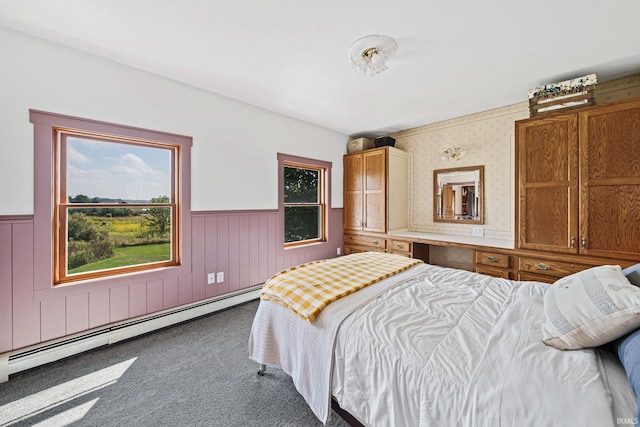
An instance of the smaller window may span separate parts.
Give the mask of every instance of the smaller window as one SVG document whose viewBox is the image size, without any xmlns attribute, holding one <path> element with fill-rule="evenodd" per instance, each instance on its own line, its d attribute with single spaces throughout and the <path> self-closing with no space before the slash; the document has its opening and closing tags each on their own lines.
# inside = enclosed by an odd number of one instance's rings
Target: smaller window
<svg viewBox="0 0 640 427">
<path fill-rule="evenodd" d="M 326 181 L 327 169 L 323 167 L 289 162 L 284 162 L 283 169 L 284 181 L 283 195 L 284 217 L 284 239 L 285 247 L 289 246 L 326 241 L 327 206 L 326 201 Z"/>
</svg>

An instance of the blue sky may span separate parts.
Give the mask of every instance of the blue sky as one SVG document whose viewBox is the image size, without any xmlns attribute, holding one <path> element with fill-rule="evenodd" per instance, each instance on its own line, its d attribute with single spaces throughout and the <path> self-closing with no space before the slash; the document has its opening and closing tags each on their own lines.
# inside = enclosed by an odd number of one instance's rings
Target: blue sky
<svg viewBox="0 0 640 427">
<path fill-rule="evenodd" d="M 68 137 L 67 142 L 67 162 L 68 196 L 73 197 L 79 194 L 83 194 L 91 198 L 96 197 L 132 200 L 146 200 L 163 195 L 169 196 L 171 189 L 171 152 L 167 150 L 113 142 L 98 141 L 73 137 Z"/>
</svg>

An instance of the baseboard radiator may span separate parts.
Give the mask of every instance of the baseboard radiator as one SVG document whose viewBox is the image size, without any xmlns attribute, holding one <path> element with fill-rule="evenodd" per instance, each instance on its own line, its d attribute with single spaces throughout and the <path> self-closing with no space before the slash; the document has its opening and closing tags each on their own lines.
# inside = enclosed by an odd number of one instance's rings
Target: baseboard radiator
<svg viewBox="0 0 640 427">
<path fill-rule="evenodd" d="M 219 311 L 227 308 L 257 299 L 261 285 L 245 290 L 167 310 L 99 328 L 31 346 L 14 351 L 0 354 L 0 382 L 7 382 L 10 375 L 100 347 L 112 344 L 189 320 Z"/>
</svg>

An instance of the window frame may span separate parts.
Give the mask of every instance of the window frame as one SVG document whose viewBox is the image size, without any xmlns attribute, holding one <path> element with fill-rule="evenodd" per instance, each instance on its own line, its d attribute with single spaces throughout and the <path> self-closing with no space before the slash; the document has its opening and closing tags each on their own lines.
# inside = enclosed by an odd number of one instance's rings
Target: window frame
<svg viewBox="0 0 640 427">
<path fill-rule="evenodd" d="M 35 292 L 51 290 L 70 283 L 76 286 L 112 286 L 130 282 L 132 274 L 141 275 L 138 280 L 147 280 L 163 277 L 168 273 L 162 273 L 168 268 L 175 274 L 186 274 L 190 273 L 191 255 L 191 223 L 188 219 L 191 214 L 190 206 L 191 202 L 191 170 L 190 165 L 192 137 L 163 132 L 34 110 L 30 110 L 30 120 L 34 127 L 34 286 Z M 57 235 L 57 223 L 58 215 L 56 173 L 56 139 L 58 130 L 64 130 L 76 134 L 99 136 L 104 140 L 119 139 L 123 141 L 164 144 L 168 146 L 176 147 L 175 169 L 172 174 L 172 183 L 176 196 L 175 222 L 172 226 L 172 245 L 175 252 L 172 263 L 146 263 L 143 268 L 124 268 L 101 270 L 99 274 L 84 274 L 61 280 L 57 275 L 59 264 L 56 258 L 57 246 L 61 242 Z M 77 202 L 71 207 L 82 207 Z"/>
<path fill-rule="evenodd" d="M 180 265 L 180 240 L 181 234 L 179 225 L 180 187 L 176 182 L 181 169 L 178 161 L 180 157 L 181 145 L 163 142 L 143 140 L 138 138 L 123 137 L 92 132 L 75 130 L 55 126 L 54 130 L 54 201 L 53 224 L 55 230 L 53 242 L 54 264 L 54 285 L 127 273 Z M 167 207 L 171 208 L 171 247 L 169 260 L 118 267 L 106 270 L 96 270 L 68 275 L 68 225 L 69 209 L 94 208 L 122 208 L 120 203 L 69 203 L 67 165 L 67 138 L 78 138 L 89 140 L 150 148 L 170 151 L 171 166 L 170 176 L 171 187 L 168 203 L 137 203 L 127 204 L 127 208 L 146 208 Z"/>
<path fill-rule="evenodd" d="M 281 218 L 280 221 L 281 229 L 279 233 L 279 238 L 282 242 L 282 246 L 285 250 L 307 246 L 328 243 L 329 229 L 330 192 L 331 164 L 330 162 L 278 153 L 279 191 L 279 210 Z M 319 171 L 319 198 L 318 203 L 308 203 L 302 204 L 298 203 L 284 204 L 284 175 L 285 167 L 292 167 Z M 285 235 L 286 230 L 285 221 L 285 210 L 286 206 L 321 206 L 321 214 L 322 218 L 320 219 L 321 229 L 320 235 L 318 238 L 299 241 L 286 242 Z"/>
</svg>

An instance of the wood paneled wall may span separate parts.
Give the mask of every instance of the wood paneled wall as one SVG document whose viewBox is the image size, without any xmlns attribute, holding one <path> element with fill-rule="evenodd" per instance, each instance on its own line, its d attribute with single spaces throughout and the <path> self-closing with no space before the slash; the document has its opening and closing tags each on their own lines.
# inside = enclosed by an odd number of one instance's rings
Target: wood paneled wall
<svg viewBox="0 0 640 427">
<path fill-rule="evenodd" d="M 330 213 L 328 242 L 320 244 L 284 250 L 276 237 L 280 229 L 277 211 L 193 212 L 191 218 L 192 246 L 192 264 L 189 272 L 176 275 L 175 270 L 167 269 L 143 281 L 125 278 L 116 285 L 108 287 L 65 285 L 39 293 L 34 278 L 34 223 L 32 215 L 0 217 L 0 353 L 6 352 L 105 325 L 207 299 L 261 284 L 276 272 L 300 263 L 336 256 L 337 248 L 342 248 L 343 223 L 343 209 L 331 209 Z M 224 282 L 207 285 L 207 273 L 224 272 Z"/>
</svg>

